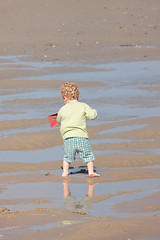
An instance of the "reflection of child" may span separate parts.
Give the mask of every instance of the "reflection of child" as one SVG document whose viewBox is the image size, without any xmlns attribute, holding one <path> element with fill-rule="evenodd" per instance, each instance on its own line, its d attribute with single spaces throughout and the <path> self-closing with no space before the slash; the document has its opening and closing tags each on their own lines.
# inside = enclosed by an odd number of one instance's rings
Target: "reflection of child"
<svg viewBox="0 0 160 240">
<path fill-rule="evenodd" d="M 62 176 L 64 177 L 68 176 L 69 165 L 76 160 L 75 159 L 76 153 L 78 153 L 82 161 L 86 163 L 88 168 L 88 173 L 89 177 L 99 177 L 100 175 L 93 171 L 93 162 L 95 158 L 92 151 L 88 138 L 88 134 L 86 128 L 86 119 L 94 120 L 97 116 L 97 113 L 95 109 L 90 108 L 87 104 L 82 102 L 78 102 L 80 92 L 79 91 L 77 85 L 73 82 L 67 82 L 61 86 L 61 94 L 63 98 L 65 105 L 59 110 L 57 118 L 57 122 L 61 125 L 60 131 L 64 142 L 64 152 L 63 167 L 63 171 Z"/>
<path fill-rule="evenodd" d="M 83 213 L 85 213 L 89 214 L 91 210 L 91 199 L 94 195 L 94 185 L 96 184 L 88 184 L 88 191 L 87 195 L 83 197 L 81 201 L 77 201 L 71 194 L 69 187 L 68 181 L 64 181 L 63 184 L 63 193 L 65 205 L 66 208 L 73 211 Z"/>
</svg>

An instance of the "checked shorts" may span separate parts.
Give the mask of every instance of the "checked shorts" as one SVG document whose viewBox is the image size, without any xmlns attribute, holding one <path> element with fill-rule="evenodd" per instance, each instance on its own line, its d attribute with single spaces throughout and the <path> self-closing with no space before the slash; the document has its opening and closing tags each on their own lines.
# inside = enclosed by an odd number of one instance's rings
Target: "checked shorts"
<svg viewBox="0 0 160 240">
<path fill-rule="evenodd" d="M 64 156 L 63 160 L 67 162 L 71 163 L 75 162 L 76 157 L 76 153 L 77 153 L 82 161 L 86 163 L 89 162 L 94 161 L 95 159 L 94 154 L 93 154 L 91 146 L 89 142 L 88 138 L 78 137 L 72 137 L 64 140 Z"/>
</svg>

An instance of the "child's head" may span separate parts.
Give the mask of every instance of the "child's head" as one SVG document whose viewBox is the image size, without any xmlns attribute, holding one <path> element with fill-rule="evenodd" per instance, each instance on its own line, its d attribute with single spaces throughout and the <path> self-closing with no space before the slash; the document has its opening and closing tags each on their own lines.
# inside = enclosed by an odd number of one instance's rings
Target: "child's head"
<svg viewBox="0 0 160 240">
<path fill-rule="evenodd" d="M 79 95 L 80 93 L 78 89 L 78 86 L 73 82 L 67 82 L 63 84 L 61 88 L 61 91 L 60 92 L 63 98 L 64 99 L 68 101 L 74 100 L 78 100 L 79 99 Z"/>
</svg>

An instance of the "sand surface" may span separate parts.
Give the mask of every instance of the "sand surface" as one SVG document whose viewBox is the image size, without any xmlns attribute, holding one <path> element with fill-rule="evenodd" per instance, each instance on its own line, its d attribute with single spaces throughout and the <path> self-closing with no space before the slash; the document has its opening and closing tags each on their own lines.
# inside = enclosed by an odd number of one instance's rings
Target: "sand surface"
<svg viewBox="0 0 160 240">
<path fill-rule="evenodd" d="M 160 239 L 160 98 L 160 0 L 139 0 L 129 1 L 125 0 L 107 1 L 89 0 L 85 1 L 63 0 L 33 0 L 1 0 L 0 15 L 0 150 L 0 239 L 11 240 L 27 239 L 42 240 L 70 240 L 92 239 L 111 240 L 133 239 L 154 240 Z M 63 104 L 59 91 L 61 84 L 69 80 L 74 80 L 80 86 L 80 99 L 98 110 L 98 119 L 88 122 L 88 130 L 92 147 L 96 157 L 95 166 L 95 171 L 101 174 L 101 178 L 89 179 L 85 165 L 78 158 L 73 165 L 68 179 L 62 179 L 63 142 L 59 132 L 59 127 L 51 129 L 47 116 L 58 111 Z"/>
</svg>

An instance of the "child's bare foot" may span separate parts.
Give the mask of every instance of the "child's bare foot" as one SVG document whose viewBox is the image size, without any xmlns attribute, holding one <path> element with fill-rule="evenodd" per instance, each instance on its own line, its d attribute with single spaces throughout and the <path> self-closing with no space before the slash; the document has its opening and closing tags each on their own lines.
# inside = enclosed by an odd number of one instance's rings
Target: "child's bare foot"
<svg viewBox="0 0 160 240">
<path fill-rule="evenodd" d="M 100 174 L 93 172 L 95 173 L 89 174 L 90 179 L 91 178 L 96 177 L 100 177 Z"/>
<path fill-rule="evenodd" d="M 64 173 L 62 173 L 62 177 L 68 177 L 68 174 Z"/>
</svg>

